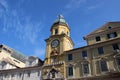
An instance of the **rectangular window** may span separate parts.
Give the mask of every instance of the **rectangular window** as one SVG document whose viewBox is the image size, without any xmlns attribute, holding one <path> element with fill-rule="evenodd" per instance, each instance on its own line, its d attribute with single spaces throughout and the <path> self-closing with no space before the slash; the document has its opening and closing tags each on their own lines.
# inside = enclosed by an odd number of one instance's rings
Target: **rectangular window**
<svg viewBox="0 0 120 80">
<path fill-rule="evenodd" d="M 15 75 L 13 73 L 11 77 L 14 77 Z"/>
<path fill-rule="evenodd" d="M 103 54 L 104 52 L 103 47 L 99 47 L 98 50 L 98 54 Z"/>
<path fill-rule="evenodd" d="M 69 76 L 73 76 L 73 67 L 71 66 L 69 67 L 68 68 L 68 74 Z"/>
<path fill-rule="evenodd" d="M 82 51 L 82 57 L 85 58 L 87 57 L 87 51 Z"/>
<path fill-rule="evenodd" d="M 114 44 L 112 45 L 113 49 L 114 50 L 118 50 L 119 48 L 118 44 Z"/>
<path fill-rule="evenodd" d="M 8 76 L 9 75 L 5 74 L 4 77 L 7 78 Z"/>
<path fill-rule="evenodd" d="M 51 59 L 51 61 L 52 63 L 57 62 L 57 58 L 55 57 Z"/>
<path fill-rule="evenodd" d="M 55 29 L 55 34 L 58 34 L 58 29 Z"/>
<path fill-rule="evenodd" d="M 120 66 L 120 58 L 118 58 L 116 59 L 118 66 Z"/>
<path fill-rule="evenodd" d="M 37 75 L 40 76 L 40 71 L 38 71 Z"/>
<path fill-rule="evenodd" d="M 72 60 L 72 54 L 68 54 L 68 60 Z"/>
<path fill-rule="evenodd" d="M 117 33 L 116 32 L 112 32 L 114 33 L 107 34 L 108 39 L 114 38 L 117 37 Z"/>
<path fill-rule="evenodd" d="M 32 73 L 28 72 L 27 75 L 27 77 L 30 77 L 30 74 Z"/>
<path fill-rule="evenodd" d="M 83 73 L 85 74 L 89 74 L 89 64 L 83 64 Z"/>
<path fill-rule="evenodd" d="M 97 36 L 96 39 L 96 41 L 101 41 L 101 40 L 100 36 Z"/>
<path fill-rule="evenodd" d="M 19 77 L 21 77 L 22 73 L 19 73 Z"/>
<path fill-rule="evenodd" d="M 104 61 L 100 61 L 101 70 L 102 72 L 107 71 L 108 71 L 108 69 L 106 61 L 102 60 Z"/>
</svg>

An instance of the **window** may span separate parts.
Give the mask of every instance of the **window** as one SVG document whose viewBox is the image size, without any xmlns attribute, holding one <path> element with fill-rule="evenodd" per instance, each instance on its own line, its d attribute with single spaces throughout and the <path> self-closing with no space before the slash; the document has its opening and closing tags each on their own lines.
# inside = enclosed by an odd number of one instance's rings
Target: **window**
<svg viewBox="0 0 120 80">
<path fill-rule="evenodd" d="M 116 32 L 112 32 L 114 33 L 107 34 L 108 39 L 117 37 L 117 33 Z"/>
<path fill-rule="evenodd" d="M 27 75 L 27 77 L 30 77 L 30 74 L 32 73 L 28 72 Z"/>
<path fill-rule="evenodd" d="M 108 71 L 108 69 L 107 64 L 105 60 L 101 60 L 103 61 L 100 61 L 101 71 L 103 72 Z"/>
<path fill-rule="evenodd" d="M 101 40 L 100 36 L 97 36 L 96 39 L 96 41 L 101 41 Z"/>
<path fill-rule="evenodd" d="M 32 66 L 33 61 L 29 61 L 29 66 Z"/>
<path fill-rule="evenodd" d="M 68 60 L 72 60 L 72 54 L 68 54 Z"/>
<path fill-rule="evenodd" d="M 55 29 L 55 34 L 58 34 L 58 29 Z"/>
<path fill-rule="evenodd" d="M 40 76 L 40 71 L 38 71 L 37 75 Z"/>
<path fill-rule="evenodd" d="M 55 57 L 51 59 L 52 64 L 53 63 L 57 61 L 57 58 Z"/>
<path fill-rule="evenodd" d="M 73 66 L 69 66 L 68 69 L 68 76 L 73 76 Z"/>
<path fill-rule="evenodd" d="M 103 54 L 104 52 L 103 47 L 99 47 L 98 50 L 98 54 Z"/>
<path fill-rule="evenodd" d="M 117 65 L 120 66 L 120 58 L 117 58 L 116 61 L 117 61 Z"/>
<path fill-rule="evenodd" d="M 52 78 L 55 78 L 55 72 L 51 72 L 52 74 Z"/>
<path fill-rule="evenodd" d="M 5 74 L 4 77 L 7 78 L 8 76 L 9 75 Z"/>
<path fill-rule="evenodd" d="M 15 75 L 13 73 L 11 77 L 14 77 Z"/>
<path fill-rule="evenodd" d="M 1 67 L 2 65 L 2 69 L 6 69 L 6 67 L 7 63 L 3 61 Z"/>
<path fill-rule="evenodd" d="M 70 34 L 67 30 L 67 35 L 70 36 Z"/>
<path fill-rule="evenodd" d="M 109 26 L 108 29 L 111 29 L 113 27 Z"/>
<path fill-rule="evenodd" d="M 87 57 L 87 51 L 82 51 L 82 57 L 85 58 Z"/>
<path fill-rule="evenodd" d="M 85 74 L 89 74 L 89 64 L 88 63 L 84 63 L 83 66 L 83 73 Z"/>
<path fill-rule="evenodd" d="M 19 73 L 19 77 L 21 77 L 22 73 Z"/>
<path fill-rule="evenodd" d="M 71 48 L 70 42 L 68 40 L 67 45 L 68 46 L 66 47 Z"/>
<path fill-rule="evenodd" d="M 114 44 L 112 45 L 113 49 L 114 50 L 118 50 L 119 48 L 118 44 Z"/>
</svg>

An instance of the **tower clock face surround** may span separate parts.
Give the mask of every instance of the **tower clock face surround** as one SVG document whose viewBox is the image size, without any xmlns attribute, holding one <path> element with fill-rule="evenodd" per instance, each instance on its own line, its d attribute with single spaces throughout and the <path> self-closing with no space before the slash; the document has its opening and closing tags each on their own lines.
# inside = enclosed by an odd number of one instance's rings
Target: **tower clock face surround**
<svg viewBox="0 0 120 80">
<path fill-rule="evenodd" d="M 52 41 L 51 44 L 51 45 L 53 48 L 58 46 L 59 45 L 59 41 L 60 40 L 56 39 Z"/>
</svg>

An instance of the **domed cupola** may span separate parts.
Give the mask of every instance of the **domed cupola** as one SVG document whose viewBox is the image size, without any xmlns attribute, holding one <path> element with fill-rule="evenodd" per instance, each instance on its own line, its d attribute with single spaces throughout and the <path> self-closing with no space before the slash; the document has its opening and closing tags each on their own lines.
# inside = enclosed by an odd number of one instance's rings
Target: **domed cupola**
<svg viewBox="0 0 120 80">
<path fill-rule="evenodd" d="M 62 15 L 58 15 L 58 19 L 56 19 L 51 28 L 51 33 L 52 35 L 56 35 L 65 34 L 69 36 L 70 32 L 69 34 L 70 30 L 70 29 L 67 23 Z"/>
<path fill-rule="evenodd" d="M 54 24 L 60 24 L 58 23 L 67 24 L 63 16 L 62 15 L 58 15 L 58 19 L 55 20 Z"/>
</svg>

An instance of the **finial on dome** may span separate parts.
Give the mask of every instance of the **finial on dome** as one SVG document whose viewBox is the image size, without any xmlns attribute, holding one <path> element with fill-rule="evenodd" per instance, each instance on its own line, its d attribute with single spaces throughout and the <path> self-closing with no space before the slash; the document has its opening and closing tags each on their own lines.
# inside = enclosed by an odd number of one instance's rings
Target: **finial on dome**
<svg viewBox="0 0 120 80">
<path fill-rule="evenodd" d="M 64 19 L 63 15 L 59 14 L 58 17 L 60 19 Z"/>
</svg>

